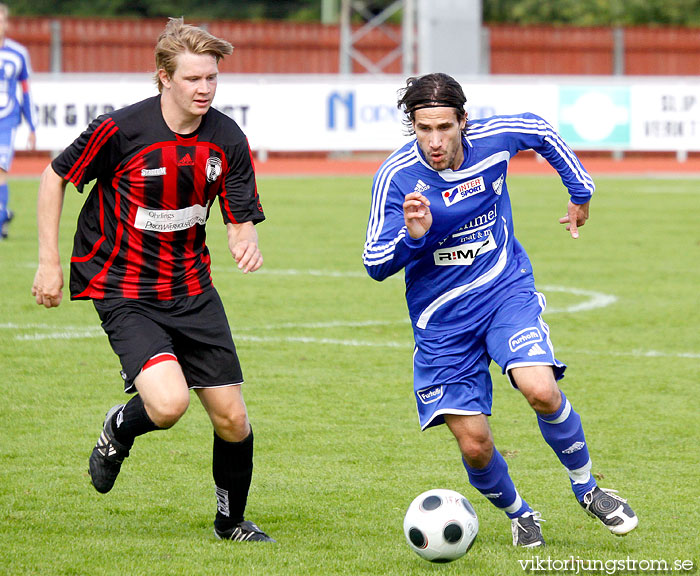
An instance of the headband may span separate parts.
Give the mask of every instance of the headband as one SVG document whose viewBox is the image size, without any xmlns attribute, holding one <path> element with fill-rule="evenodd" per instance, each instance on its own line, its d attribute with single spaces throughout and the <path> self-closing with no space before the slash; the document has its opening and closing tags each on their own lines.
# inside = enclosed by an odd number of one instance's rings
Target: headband
<svg viewBox="0 0 700 576">
<path fill-rule="evenodd" d="M 417 110 L 428 108 L 445 107 L 454 108 L 462 111 L 463 106 L 462 104 L 458 105 L 454 103 L 442 100 L 430 100 L 428 101 L 421 102 L 410 108 L 410 112 L 414 112 Z"/>
</svg>

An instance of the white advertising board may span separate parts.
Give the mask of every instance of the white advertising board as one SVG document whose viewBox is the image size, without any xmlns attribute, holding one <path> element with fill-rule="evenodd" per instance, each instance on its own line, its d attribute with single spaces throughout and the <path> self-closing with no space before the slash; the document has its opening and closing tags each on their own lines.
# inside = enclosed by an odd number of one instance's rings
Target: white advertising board
<svg viewBox="0 0 700 576">
<path fill-rule="evenodd" d="M 469 117 L 473 119 L 499 114 L 533 112 L 548 120 L 574 149 L 605 150 L 700 150 L 700 81 L 671 82 L 667 79 L 637 83 L 633 80 L 540 78 L 522 77 L 478 77 L 459 79 L 465 90 Z M 267 76 L 221 75 L 214 105 L 237 121 L 247 135 L 253 150 L 278 151 L 388 151 L 401 146 L 406 140 L 401 114 L 396 105 L 399 90 L 404 84 L 403 77 L 325 76 Z M 57 152 L 71 142 L 97 115 L 140 100 L 157 93 L 150 75 L 46 75 L 34 76 L 32 90 L 38 119 L 37 148 Z M 18 150 L 26 143 L 26 126 L 22 126 L 17 136 Z"/>
</svg>

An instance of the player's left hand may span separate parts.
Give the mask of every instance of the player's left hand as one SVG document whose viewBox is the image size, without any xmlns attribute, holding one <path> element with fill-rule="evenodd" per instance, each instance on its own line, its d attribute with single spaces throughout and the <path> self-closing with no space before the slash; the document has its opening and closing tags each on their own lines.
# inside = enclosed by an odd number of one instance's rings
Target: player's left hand
<svg viewBox="0 0 700 576">
<path fill-rule="evenodd" d="M 589 207 L 590 201 L 583 204 L 576 204 L 569 200 L 567 208 L 567 215 L 559 219 L 560 224 L 566 224 L 566 230 L 570 232 L 571 237 L 575 239 L 579 237 L 578 227 L 583 226 L 589 217 Z"/>
</svg>

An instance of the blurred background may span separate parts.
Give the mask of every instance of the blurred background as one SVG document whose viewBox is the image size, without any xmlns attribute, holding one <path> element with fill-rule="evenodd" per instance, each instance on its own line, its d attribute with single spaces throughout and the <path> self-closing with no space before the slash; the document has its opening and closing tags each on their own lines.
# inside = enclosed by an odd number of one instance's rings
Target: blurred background
<svg viewBox="0 0 700 576">
<path fill-rule="evenodd" d="M 395 97 L 407 76 L 439 71 L 454 75 L 465 86 L 471 118 L 528 111 L 540 114 L 556 127 L 574 149 L 620 157 L 636 153 L 670 154 L 681 163 L 700 152 L 700 0 L 249 0 L 196 2 L 192 0 L 24 0 L 12 2 L 9 36 L 25 45 L 31 56 L 33 94 L 39 118 L 38 149 L 50 153 L 66 145 L 97 115 L 156 93 L 152 81 L 154 44 L 168 16 L 180 16 L 234 43 L 235 53 L 220 64 L 222 76 L 215 104 L 243 127 L 259 160 L 280 153 L 352 153 L 391 150 L 401 145 L 404 137 Z"/>
</svg>

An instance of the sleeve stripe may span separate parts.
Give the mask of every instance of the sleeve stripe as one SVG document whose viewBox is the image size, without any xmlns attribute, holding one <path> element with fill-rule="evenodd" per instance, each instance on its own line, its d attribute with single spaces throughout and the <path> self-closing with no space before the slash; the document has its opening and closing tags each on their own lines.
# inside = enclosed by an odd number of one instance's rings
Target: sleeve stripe
<svg viewBox="0 0 700 576">
<path fill-rule="evenodd" d="M 392 178 L 400 170 L 414 164 L 419 160 L 413 147 L 410 150 L 396 155 L 394 158 L 390 158 L 380 170 L 376 178 L 373 188 L 373 198 L 368 229 L 367 238 L 368 242 L 376 241 L 380 234 L 384 221 L 384 207 Z"/>
<path fill-rule="evenodd" d="M 91 136 L 88 143 L 80 157 L 66 176 L 65 179 L 70 181 L 77 186 L 83 177 L 87 167 L 94 158 L 104 144 L 112 135 L 118 131 L 118 128 L 112 119 L 110 118 L 100 124 Z"/>
<path fill-rule="evenodd" d="M 513 131 L 528 134 L 542 135 L 546 141 L 550 143 L 558 154 L 565 162 L 582 186 L 592 194 L 595 188 L 592 178 L 582 166 L 579 159 L 569 147 L 546 121 L 542 120 L 521 118 L 514 119 L 498 118 L 482 124 L 476 123 L 469 127 L 468 139 L 477 139 Z"/>
</svg>

